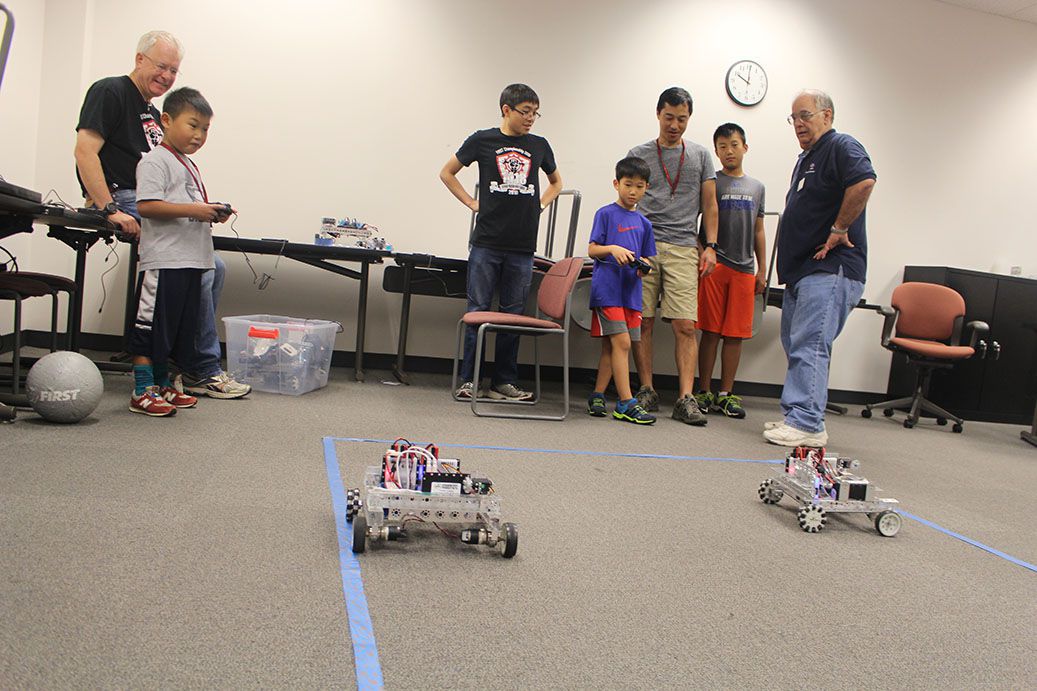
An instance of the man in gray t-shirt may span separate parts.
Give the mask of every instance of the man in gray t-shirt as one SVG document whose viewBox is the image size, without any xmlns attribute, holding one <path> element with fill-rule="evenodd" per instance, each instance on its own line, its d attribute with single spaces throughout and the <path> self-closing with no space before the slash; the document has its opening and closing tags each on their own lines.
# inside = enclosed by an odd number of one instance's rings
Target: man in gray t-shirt
<svg viewBox="0 0 1037 691">
<path fill-rule="evenodd" d="M 719 263 L 715 271 L 701 280 L 699 288 L 699 327 L 702 332 L 699 356 L 700 374 L 698 391 L 695 397 L 702 413 L 718 412 L 732 418 L 744 418 L 746 414 L 739 397 L 732 392 L 743 340 L 751 337 L 755 295 L 763 291 L 765 283 L 765 235 L 763 222 L 765 191 L 762 183 L 744 174 L 741 161 L 748 150 L 744 131 L 738 124 L 726 123 L 717 128 L 713 137 L 715 150 L 724 169 L 717 172 L 716 190 L 719 212 L 717 256 Z M 722 338 L 723 342 L 721 357 L 721 380 L 719 392 L 714 396 L 711 384 L 718 346 Z"/>
<path fill-rule="evenodd" d="M 675 337 L 675 356 L 678 373 L 679 396 L 672 413 L 673 418 L 692 425 L 701 426 L 707 423 L 692 395 L 698 351 L 696 334 L 698 277 L 708 275 L 716 267 L 717 211 L 714 165 L 708 150 L 700 145 L 682 139 L 692 112 L 692 98 L 684 88 L 671 87 L 661 94 L 657 104 L 659 135 L 656 139 L 631 149 L 628 155 L 645 159 L 651 171 L 651 183 L 638 208 L 652 223 L 658 252 L 653 262 L 656 269 L 643 278 L 643 314 L 640 342 L 632 345 L 641 386 L 636 396 L 642 407 L 652 411 L 658 410 L 658 396 L 653 387 L 652 355 L 654 318 L 661 297 L 660 317 L 671 322 Z M 705 237 L 699 239 L 698 220 L 701 213 Z"/>
</svg>

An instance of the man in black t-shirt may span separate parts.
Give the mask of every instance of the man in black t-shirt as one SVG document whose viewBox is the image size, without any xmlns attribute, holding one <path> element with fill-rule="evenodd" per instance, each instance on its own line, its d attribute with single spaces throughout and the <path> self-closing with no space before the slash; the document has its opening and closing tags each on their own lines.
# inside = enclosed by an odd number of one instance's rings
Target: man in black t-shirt
<svg viewBox="0 0 1037 691">
<path fill-rule="evenodd" d="M 502 118 L 500 127 L 477 131 L 470 136 L 443 167 L 440 177 L 452 194 L 467 207 L 477 213 L 476 225 L 470 238 L 467 281 L 468 312 L 489 310 L 495 291 L 499 296 L 499 311 L 517 314 L 522 312 L 529 292 L 540 214 L 561 192 L 562 182 L 551 148 L 546 139 L 529 133 L 539 115 L 539 96 L 525 84 L 512 84 L 504 89 L 499 102 Z M 495 366 L 489 396 L 497 400 L 530 400 L 532 393 L 517 388 L 518 335 L 500 333 L 496 335 Z M 465 335 L 462 383 L 454 398 L 469 400 L 476 394 L 478 383 L 473 381 L 476 329 L 469 327 Z M 459 171 L 474 162 L 479 165 L 479 201 L 468 194 L 456 176 Z M 539 176 L 542 169 L 550 184 L 541 196 Z"/>
<path fill-rule="evenodd" d="M 131 237 L 139 236 L 139 216 L 136 211 L 136 167 L 141 157 L 161 142 L 160 112 L 151 104 L 152 99 L 164 95 L 174 84 L 184 52 L 178 40 L 167 32 L 151 31 L 139 40 L 133 71 L 128 75 L 105 78 L 94 83 L 87 92 L 80 114 L 74 154 L 78 176 L 87 204 L 106 211 L 110 221 Z"/>
</svg>

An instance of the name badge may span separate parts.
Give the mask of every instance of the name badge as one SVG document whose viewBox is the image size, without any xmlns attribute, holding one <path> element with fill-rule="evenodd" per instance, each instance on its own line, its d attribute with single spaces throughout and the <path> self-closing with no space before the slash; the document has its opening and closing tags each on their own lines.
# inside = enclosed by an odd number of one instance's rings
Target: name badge
<svg viewBox="0 0 1037 691">
<path fill-rule="evenodd" d="M 805 177 L 801 179 L 797 187 L 797 192 L 802 190 L 805 184 Z"/>
</svg>

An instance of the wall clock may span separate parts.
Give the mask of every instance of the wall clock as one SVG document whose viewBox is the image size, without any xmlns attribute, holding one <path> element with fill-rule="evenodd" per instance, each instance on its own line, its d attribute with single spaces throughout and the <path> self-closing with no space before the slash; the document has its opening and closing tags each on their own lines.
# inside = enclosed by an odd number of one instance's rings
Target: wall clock
<svg viewBox="0 0 1037 691">
<path fill-rule="evenodd" d="M 765 70 L 757 63 L 750 60 L 742 60 L 733 64 L 728 70 L 725 83 L 727 93 L 734 102 L 743 106 L 755 106 L 763 100 L 767 92 L 768 86 L 768 80 Z"/>
</svg>

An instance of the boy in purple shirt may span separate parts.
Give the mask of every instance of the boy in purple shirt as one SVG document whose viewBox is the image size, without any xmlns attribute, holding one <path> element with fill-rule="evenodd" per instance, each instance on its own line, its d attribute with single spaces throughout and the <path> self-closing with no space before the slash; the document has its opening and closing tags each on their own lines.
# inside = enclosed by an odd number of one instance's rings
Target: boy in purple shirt
<svg viewBox="0 0 1037 691">
<path fill-rule="evenodd" d="M 602 338 L 602 348 L 595 388 L 588 401 L 588 413 L 601 418 L 608 413 L 603 391 L 613 377 L 619 398 L 613 413 L 613 418 L 637 424 L 653 424 L 657 419 L 641 407 L 631 392 L 629 376 L 629 358 L 632 341 L 640 340 L 642 304 L 642 272 L 634 263 L 645 257 L 655 256 L 656 251 L 651 222 L 634 209 L 647 190 L 650 172 L 647 164 L 642 158 L 628 157 L 617 163 L 614 185 L 618 193 L 618 201 L 596 211 L 587 254 L 595 260 L 591 282 L 592 336 Z"/>
</svg>

